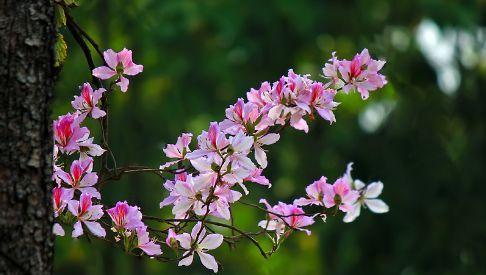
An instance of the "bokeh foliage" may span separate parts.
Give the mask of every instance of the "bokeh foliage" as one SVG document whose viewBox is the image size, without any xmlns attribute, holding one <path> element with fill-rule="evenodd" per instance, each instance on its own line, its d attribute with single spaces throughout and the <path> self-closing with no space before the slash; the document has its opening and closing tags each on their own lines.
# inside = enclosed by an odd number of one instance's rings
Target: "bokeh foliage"
<svg viewBox="0 0 486 275">
<path fill-rule="evenodd" d="M 132 1 L 106 0 L 102 1 L 82 1 L 81 6 L 73 11 L 73 15 L 103 47 L 118 50 L 124 47 L 133 49 L 135 62 L 145 65 L 144 73 L 132 79 L 128 93 L 111 94 L 110 119 L 110 140 L 119 164 L 140 164 L 156 167 L 163 161 L 162 147 L 184 131 L 199 133 L 209 122 L 222 119 L 225 107 L 265 80 L 274 81 L 292 67 L 299 73 L 310 73 L 316 78 L 332 51 L 337 50 L 339 57 L 350 57 L 365 46 L 376 56 L 388 59 L 385 68 L 390 84 L 363 103 L 357 94 L 338 98 L 343 102 L 336 113 L 337 124 L 331 126 L 320 119 L 311 124 L 310 135 L 288 130 L 277 145 L 270 147 L 268 176 L 274 185 L 270 190 L 257 186 L 252 188 L 251 199 L 267 196 L 272 201 L 290 201 L 304 193 L 304 187 L 323 174 L 333 179 L 342 174 L 348 161 L 355 161 L 356 176 L 366 181 L 381 179 L 385 184 L 383 197 L 392 209 L 387 215 L 364 214 L 350 226 L 332 218 L 313 227 L 313 234 L 309 237 L 301 233 L 294 234 L 270 260 L 264 260 L 250 244 L 242 244 L 232 254 L 227 247 L 220 248 L 215 257 L 223 264 L 223 274 L 486 274 L 486 186 L 484 178 L 486 163 L 486 96 L 484 92 L 486 71 L 484 60 L 472 68 L 458 67 L 462 77 L 460 87 L 454 95 L 445 95 L 437 86 L 435 73 L 418 48 L 414 36 L 417 25 L 425 18 L 435 21 L 441 28 L 459 28 L 473 33 L 484 23 L 485 1 L 396 0 L 328 1 L 255 0 L 239 1 L 217 0 L 136 0 Z M 101 241 L 73 240 L 66 236 L 56 240 L 55 272 L 61 274 L 207 274 L 197 260 L 191 268 L 177 268 L 175 264 L 163 264 L 155 261 L 135 259 Z M 108 205 L 124 199 L 141 206 L 143 211 L 155 215 L 169 215 L 157 207 L 165 194 L 160 179 L 152 175 L 131 175 L 108 185 L 103 189 L 104 201 Z M 81 52 L 68 33 L 63 33 L 68 45 L 68 56 L 57 85 L 53 117 L 71 110 L 68 104 L 77 90 L 77 86 L 89 79 L 89 71 Z M 263 217 L 261 213 L 240 206 L 235 209 L 238 225 L 255 231 L 257 221 Z M 371 106 L 387 106 L 383 123 L 366 132 L 366 114 Z"/>
</svg>

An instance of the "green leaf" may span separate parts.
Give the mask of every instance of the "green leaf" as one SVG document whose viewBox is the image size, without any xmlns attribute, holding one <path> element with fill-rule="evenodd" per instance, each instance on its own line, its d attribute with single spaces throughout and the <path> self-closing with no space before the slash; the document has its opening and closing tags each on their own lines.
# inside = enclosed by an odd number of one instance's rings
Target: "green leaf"
<svg viewBox="0 0 486 275">
<path fill-rule="evenodd" d="M 64 42 L 64 37 L 60 34 L 58 33 L 56 38 L 55 47 L 55 62 L 54 66 L 56 67 L 60 67 L 64 62 L 67 56 L 67 45 L 65 41 Z"/>
<path fill-rule="evenodd" d="M 66 24 L 66 17 L 63 8 L 58 4 L 55 5 L 55 10 L 56 26 L 58 29 L 65 26 Z"/>
</svg>

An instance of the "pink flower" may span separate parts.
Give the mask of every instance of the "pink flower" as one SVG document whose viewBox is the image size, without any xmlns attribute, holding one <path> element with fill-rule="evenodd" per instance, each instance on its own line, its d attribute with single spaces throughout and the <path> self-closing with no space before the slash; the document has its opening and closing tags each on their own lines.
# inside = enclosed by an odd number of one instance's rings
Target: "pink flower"
<svg viewBox="0 0 486 275">
<path fill-rule="evenodd" d="M 369 96 L 369 91 L 373 91 L 384 86 L 387 82 L 386 77 L 379 73 L 379 71 L 384 65 L 386 61 L 376 60 L 371 58 L 367 49 L 363 49 L 363 51 L 355 56 L 351 61 L 343 60 L 340 62 L 339 71 L 345 83 L 343 90 L 346 93 L 355 88 L 361 95 L 362 99 L 367 99 Z"/>
<path fill-rule="evenodd" d="M 133 63 L 132 58 L 132 51 L 125 48 L 123 50 L 117 53 L 110 49 L 107 50 L 103 53 L 105 62 L 109 66 L 102 66 L 94 69 L 92 73 L 95 77 L 105 80 L 115 76 L 118 78 L 116 84 L 120 87 L 122 92 L 126 92 L 128 88 L 129 80 L 123 76 L 128 75 L 132 76 L 137 74 L 143 71 L 143 66 Z"/>
<path fill-rule="evenodd" d="M 180 196 L 175 189 L 175 182 L 180 181 L 186 182 L 187 178 L 187 173 L 183 172 L 175 175 L 175 179 L 174 181 L 168 180 L 163 185 L 166 190 L 170 192 L 169 196 L 164 199 L 160 204 L 160 208 L 173 204 Z"/>
<path fill-rule="evenodd" d="M 60 170 L 56 171 L 57 176 L 64 182 L 71 187 L 65 190 L 68 192 L 74 193 L 74 190 L 78 190 L 83 193 L 87 193 L 96 198 L 100 199 L 101 197 L 100 193 L 92 186 L 97 183 L 98 179 L 96 172 L 92 172 L 93 159 L 89 157 L 88 158 L 73 161 L 70 168 L 70 173 Z"/>
<path fill-rule="evenodd" d="M 231 203 L 238 201 L 243 195 L 237 191 L 231 190 L 229 186 L 216 186 L 214 193 L 215 198 L 210 204 L 210 214 L 216 217 L 222 218 L 230 221 L 231 216 L 229 208 Z"/>
<path fill-rule="evenodd" d="M 179 217 L 184 216 L 189 210 L 193 210 L 197 215 L 204 215 L 206 210 L 203 208 L 205 196 L 210 185 L 203 177 L 199 176 L 194 179 L 192 175 L 188 175 L 186 181 L 177 181 L 174 186 L 175 191 L 179 197 L 174 203 L 174 206 L 172 210 L 173 214 Z"/>
<path fill-rule="evenodd" d="M 170 247 L 175 247 L 177 244 L 177 236 L 178 236 L 172 228 L 171 227 L 168 231 L 167 237 L 165 241 L 166 245 Z"/>
<path fill-rule="evenodd" d="M 92 205 L 92 198 L 90 194 L 83 193 L 80 197 L 80 201 L 74 200 L 69 201 L 68 206 L 69 211 L 76 217 L 77 221 L 74 225 L 74 229 L 72 233 L 72 237 L 76 238 L 83 234 L 83 229 L 82 224 L 86 225 L 86 226 L 91 233 L 98 237 L 105 237 L 106 233 L 105 229 L 97 222 L 103 215 L 102 205 Z"/>
<path fill-rule="evenodd" d="M 312 205 L 324 205 L 323 201 L 324 195 L 324 191 L 326 187 L 327 181 L 326 183 L 327 178 L 323 176 L 318 180 L 313 182 L 313 183 L 306 187 L 307 198 L 302 198 L 294 200 L 294 204 L 299 206 Z"/>
<path fill-rule="evenodd" d="M 106 211 L 111 218 L 117 230 L 134 230 L 139 227 L 143 227 L 145 225 L 142 221 L 142 214 L 138 206 L 131 206 L 125 201 L 123 202 L 117 202 L 114 208 L 106 210 Z"/>
<path fill-rule="evenodd" d="M 54 217 L 58 217 L 64 210 L 68 203 L 72 198 L 73 194 L 72 192 L 67 192 L 65 188 L 60 187 L 56 187 L 54 188 L 53 189 L 53 203 Z M 56 235 L 60 236 L 64 236 L 65 234 L 64 230 L 59 223 L 55 223 L 53 227 L 53 233 Z"/>
<path fill-rule="evenodd" d="M 345 174 L 343 177 L 351 186 L 355 190 L 359 192 L 360 196 L 358 200 L 352 206 L 343 219 L 344 222 L 348 223 L 353 221 L 360 215 L 361 207 L 369 208 L 372 212 L 377 213 L 385 213 L 389 211 L 388 205 L 377 197 L 382 193 L 383 187 L 383 183 L 379 181 L 377 182 L 373 182 L 367 185 L 360 180 L 354 180 L 351 175 L 352 167 L 353 163 L 349 163 Z"/>
<path fill-rule="evenodd" d="M 270 105 L 273 101 L 271 94 L 272 88 L 269 82 L 263 82 L 258 90 L 252 88 L 249 93 L 248 91 L 247 93 L 247 97 L 248 101 L 252 103 L 257 105 L 258 107 L 262 109 L 262 112 L 268 112 L 268 109 L 273 106 Z"/>
<path fill-rule="evenodd" d="M 103 94 L 106 90 L 103 88 L 98 89 L 94 91 L 89 83 L 84 83 L 81 89 L 81 96 L 75 96 L 73 101 L 71 103 L 74 109 L 79 111 L 85 115 L 91 114 L 92 118 L 97 119 L 106 115 L 106 112 L 100 109 L 97 105 Z"/>
<path fill-rule="evenodd" d="M 87 139 L 89 135 L 89 130 L 85 127 L 80 127 L 80 124 L 84 118 L 84 117 L 77 114 L 72 114 L 68 113 L 68 114 L 61 116 L 56 120 L 54 120 L 53 125 L 54 138 L 60 151 L 64 153 L 65 152 L 69 154 L 80 149 L 79 147 L 79 143 Z"/>
<path fill-rule="evenodd" d="M 330 86 L 334 89 L 339 89 L 343 87 L 344 83 L 340 78 L 338 74 L 339 74 L 340 61 L 335 56 L 336 52 L 332 52 L 332 58 L 328 61 L 332 63 L 326 63 L 322 70 L 324 77 L 330 80 L 330 82 L 325 85 L 326 88 Z"/>
<path fill-rule="evenodd" d="M 73 197 L 73 192 L 70 192 L 64 188 L 60 187 L 54 187 L 53 190 L 53 203 L 54 217 L 58 217 L 63 211 L 67 205 L 67 204 Z"/>
<path fill-rule="evenodd" d="M 224 133 L 220 129 L 217 122 L 211 122 L 208 132 L 204 131 L 197 137 L 199 149 L 195 150 L 192 152 L 187 154 L 187 158 L 192 159 L 203 157 L 203 156 L 216 157 L 218 152 L 222 150 L 228 146 L 229 142 Z"/>
<path fill-rule="evenodd" d="M 163 150 L 167 157 L 169 158 L 184 159 L 186 154 L 186 153 L 190 152 L 189 145 L 191 141 L 192 137 L 192 133 L 184 133 L 179 137 L 178 138 L 176 144 L 168 144 Z"/>
<path fill-rule="evenodd" d="M 344 178 L 338 178 L 333 185 L 329 184 L 325 184 L 323 192 L 324 192 L 323 200 L 325 208 L 330 208 L 337 205 L 341 211 L 346 212 L 350 211 L 353 205 L 359 197 L 359 192 L 355 191 L 356 190 L 351 190 L 350 185 Z"/>
<path fill-rule="evenodd" d="M 330 122 L 331 124 L 336 121 L 333 111 L 339 104 L 338 102 L 333 102 L 335 94 L 336 96 L 336 91 L 332 89 L 325 89 L 323 84 L 319 82 L 316 82 L 311 85 L 310 94 L 311 95 L 310 100 L 310 105 L 315 108 L 319 115 L 324 119 Z"/>
<path fill-rule="evenodd" d="M 193 228 L 191 234 L 185 233 L 177 236 L 177 239 L 180 243 L 181 247 L 188 250 L 182 255 L 186 257 L 179 262 L 178 266 L 188 266 L 192 264 L 193 260 L 194 252 L 198 254 L 202 264 L 207 268 L 214 271 L 214 273 L 218 273 L 218 265 L 214 257 L 206 252 L 210 250 L 216 249 L 222 244 L 223 240 L 223 236 L 219 234 L 210 234 L 206 235 L 206 230 L 202 226 L 201 222 L 198 222 Z"/>
<path fill-rule="evenodd" d="M 291 204 L 287 204 L 280 202 L 276 205 L 272 207 L 264 198 L 259 201 L 264 204 L 269 212 L 269 220 L 264 220 L 259 222 L 258 225 L 263 228 L 270 231 L 275 231 L 278 239 L 284 232 L 287 225 L 288 225 L 293 229 L 295 229 L 306 232 L 310 236 L 310 231 L 303 228 L 310 225 L 314 223 L 313 217 L 307 216 L 303 210 L 299 207 Z"/>
<path fill-rule="evenodd" d="M 260 112 L 258 105 L 250 102 L 245 103 L 243 99 L 239 98 L 237 102 L 233 105 L 226 109 L 226 119 L 221 122 L 220 125 L 221 129 L 226 133 L 234 135 L 241 131 L 243 131 L 248 134 L 251 135 L 255 132 L 261 131 L 271 125 L 272 121 L 264 114 Z"/>
<path fill-rule="evenodd" d="M 148 231 L 146 226 L 141 226 L 136 228 L 137 237 L 137 241 L 138 243 L 137 247 L 144 251 L 147 255 L 152 256 L 157 255 L 161 255 L 162 253 L 160 246 L 160 245 L 156 244 L 154 240 L 150 240 Z"/>
</svg>

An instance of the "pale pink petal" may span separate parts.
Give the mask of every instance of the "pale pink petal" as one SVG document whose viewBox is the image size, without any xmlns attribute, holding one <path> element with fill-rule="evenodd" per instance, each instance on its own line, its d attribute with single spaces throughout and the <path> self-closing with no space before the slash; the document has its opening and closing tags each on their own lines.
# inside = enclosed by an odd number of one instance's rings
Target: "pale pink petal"
<svg viewBox="0 0 486 275">
<path fill-rule="evenodd" d="M 187 249 L 191 249 L 191 241 L 192 241 L 191 237 L 188 233 L 184 233 L 176 236 L 176 240 L 179 241 L 180 244 L 182 248 Z"/>
<path fill-rule="evenodd" d="M 115 71 L 110 68 L 106 66 L 103 66 L 93 69 L 92 73 L 93 75 L 94 76 L 100 79 L 105 80 L 110 78 L 116 75 L 116 71 Z"/>
<path fill-rule="evenodd" d="M 84 194 L 88 194 L 95 198 L 100 199 L 101 199 L 101 195 L 97 189 L 93 187 L 83 187 L 78 189 Z"/>
<path fill-rule="evenodd" d="M 64 230 L 59 223 L 55 223 L 53 227 L 53 234 L 60 236 L 64 236 L 65 235 L 65 231 Z"/>
<path fill-rule="evenodd" d="M 172 208 L 172 212 L 174 215 L 178 215 L 185 214 L 191 207 L 193 203 L 190 201 L 186 199 L 182 199 L 174 203 L 174 207 Z"/>
<path fill-rule="evenodd" d="M 348 211 L 343 219 L 344 222 L 347 223 L 353 222 L 356 218 L 360 215 L 361 205 L 360 203 L 357 203 L 353 205 L 349 211 Z"/>
<path fill-rule="evenodd" d="M 72 234 L 73 239 L 74 238 L 76 238 L 83 234 L 83 232 L 82 225 L 80 221 L 78 221 L 74 224 Z"/>
<path fill-rule="evenodd" d="M 117 53 L 112 50 L 113 49 L 109 49 L 103 52 L 104 59 L 108 66 L 112 68 L 112 69 L 116 69 L 118 62 Z"/>
<path fill-rule="evenodd" d="M 259 146 L 254 148 L 255 153 L 255 158 L 257 162 L 261 167 L 262 168 L 266 168 L 268 163 L 267 164 L 267 159 L 265 151 L 260 147 Z"/>
<path fill-rule="evenodd" d="M 146 243 L 145 243 L 138 246 L 141 250 L 143 250 L 146 254 L 151 256 L 156 255 L 161 255 L 162 253 L 160 246 L 160 245 L 157 244 L 151 241 Z"/>
<path fill-rule="evenodd" d="M 119 80 L 119 81 L 115 84 L 119 86 L 122 92 L 126 92 L 128 88 L 129 82 L 130 81 L 126 78 L 122 76 L 121 76 Z"/>
<path fill-rule="evenodd" d="M 134 75 L 138 74 L 143 71 L 143 65 L 139 65 L 132 63 L 129 66 L 124 68 L 124 74 L 130 75 Z"/>
<path fill-rule="evenodd" d="M 94 106 L 91 112 L 91 114 L 92 118 L 97 119 L 101 117 L 104 117 L 106 114 L 107 113 L 99 108 L 100 107 Z"/>
<path fill-rule="evenodd" d="M 274 144 L 275 143 L 279 140 L 280 136 L 279 134 L 273 133 L 269 133 L 258 140 L 259 143 L 266 145 Z"/>
<path fill-rule="evenodd" d="M 84 223 L 92 234 L 98 237 L 102 237 L 102 238 L 106 236 L 106 232 L 104 228 L 102 227 L 100 223 L 91 221 L 85 221 Z"/>
<path fill-rule="evenodd" d="M 80 187 L 85 187 L 92 186 L 96 184 L 98 180 L 98 177 L 96 172 L 92 172 L 87 174 L 82 178 L 82 179 L 79 184 Z"/>
<path fill-rule="evenodd" d="M 202 249 L 212 250 L 215 249 L 221 245 L 223 241 L 223 236 L 220 234 L 208 234 L 204 239 L 199 245 Z"/>
<path fill-rule="evenodd" d="M 218 265 L 215 259 L 212 255 L 205 253 L 201 251 L 197 251 L 198 254 L 200 258 L 202 264 L 207 268 L 214 271 L 214 273 L 217 273 L 218 271 Z"/>
</svg>

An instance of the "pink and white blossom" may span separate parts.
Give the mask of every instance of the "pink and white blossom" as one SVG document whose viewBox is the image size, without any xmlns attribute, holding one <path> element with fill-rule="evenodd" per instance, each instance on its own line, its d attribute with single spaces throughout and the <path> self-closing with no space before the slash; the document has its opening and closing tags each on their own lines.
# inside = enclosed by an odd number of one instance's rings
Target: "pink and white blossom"
<svg viewBox="0 0 486 275">
<path fill-rule="evenodd" d="M 255 132 L 261 131 L 271 125 L 272 121 L 265 115 L 267 114 L 262 113 L 257 105 L 251 102 L 245 103 L 243 99 L 239 98 L 237 102 L 233 105 L 226 109 L 226 119 L 219 124 L 223 132 L 234 135 L 241 131 L 251 135 Z"/>
<path fill-rule="evenodd" d="M 89 132 L 88 128 L 84 127 L 80 127 L 80 123 L 83 121 L 84 117 L 77 114 L 72 114 L 68 113 L 65 115 L 61 116 L 56 120 L 54 120 L 53 125 L 54 138 L 56 142 L 58 148 L 62 153 L 66 153 L 70 154 L 80 149 L 79 143 L 85 140 L 89 137 Z"/>
<path fill-rule="evenodd" d="M 338 178 L 334 184 L 325 184 L 323 192 L 324 194 L 323 201 L 325 208 L 330 208 L 334 206 L 338 206 L 341 211 L 346 212 L 350 211 L 353 205 L 359 197 L 359 192 L 352 190 L 350 185 L 348 181 L 343 178 Z"/>
<path fill-rule="evenodd" d="M 306 190 L 307 198 L 302 198 L 294 200 L 294 204 L 299 206 L 314 205 L 318 205 L 323 206 L 324 204 L 323 200 L 324 198 L 324 191 L 326 187 L 327 182 L 327 178 L 323 176 L 318 180 L 313 182 L 313 183 L 306 187 Z"/>
<path fill-rule="evenodd" d="M 378 213 L 385 213 L 389 211 L 388 205 L 378 197 L 382 192 L 383 188 L 383 184 L 381 181 L 373 182 L 367 185 L 358 179 L 353 179 L 351 175 L 352 167 L 353 163 L 349 163 L 345 174 L 343 177 L 350 185 L 354 190 L 358 191 L 360 195 L 357 201 L 352 206 L 343 219 L 343 221 L 348 223 L 353 221 L 359 216 L 361 211 L 361 207 L 369 208 L 371 212 Z"/>
<path fill-rule="evenodd" d="M 139 207 L 135 206 L 131 206 L 125 201 L 123 202 L 117 202 L 115 206 L 107 210 L 106 211 L 112 220 L 116 229 L 119 230 L 134 230 L 139 227 L 143 227 L 144 223 L 142 221 L 142 214 Z"/>
<path fill-rule="evenodd" d="M 179 261 L 179 266 L 188 266 L 192 264 L 194 255 L 194 252 L 196 252 L 200 259 L 202 264 L 207 268 L 214 271 L 214 273 L 218 273 L 218 265 L 214 257 L 206 252 L 210 250 L 216 249 L 222 244 L 223 240 L 223 236 L 220 234 L 210 234 L 206 235 L 206 229 L 202 225 L 200 221 L 192 228 L 191 234 L 187 233 L 184 233 L 177 236 L 177 240 L 179 241 L 181 247 L 187 250 L 182 256 L 186 257 Z"/>
<path fill-rule="evenodd" d="M 384 65 L 386 61 L 376 60 L 371 58 L 367 49 L 363 49 L 361 53 L 355 55 L 351 61 L 343 60 L 340 62 L 339 71 L 345 83 L 343 90 L 346 94 L 351 90 L 357 90 L 363 99 L 367 99 L 369 96 L 369 92 L 383 87 L 387 82 L 386 77 L 379 73 L 379 72 Z"/>
<path fill-rule="evenodd" d="M 74 225 L 74 229 L 72 233 L 72 237 L 76 238 L 84 234 L 82 224 L 84 224 L 92 234 L 98 237 L 105 237 L 106 233 L 105 229 L 101 225 L 98 221 L 103 215 L 102 205 L 92 205 L 92 195 L 84 193 L 80 196 L 80 201 L 74 200 L 69 201 L 68 206 L 69 211 L 74 215 L 77 221 Z"/>
<path fill-rule="evenodd" d="M 102 110 L 97 106 L 106 89 L 102 88 L 93 91 L 92 86 L 88 83 L 84 83 L 81 88 L 81 92 L 80 96 L 75 96 L 73 101 L 71 103 L 74 109 L 78 110 L 80 112 L 85 116 L 90 115 L 95 119 L 97 119 L 106 115 L 106 112 Z"/>
<path fill-rule="evenodd" d="M 100 193 L 93 186 L 98 182 L 98 177 L 96 172 L 92 172 L 93 162 L 92 158 L 89 157 L 87 158 L 73 161 L 70 168 L 70 173 L 60 170 L 56 171 L 56 175 L 65 183 L 69 186 L 67 189 L 68 192 L 74 193 L 75 190 L 79 190 L 80 192 L 89 194 L 94 197 L 100 199 L 101 197 Z"/>
<path fill-rule="evenodd" d="M 213 158 L 218 157 L 218 153 L 229 145 L 229 141 L 219 127 L 217 122 L 211 122 L 208 131 L 204 131 L 197 137 L 198 143 L 199 148 L 190 153 L 187 154 L 187 158 L 192 159 L 196 159 L 201 157 L 206 156 Z"/>
<path fill-rule="evenodd" d="M 190 152 L 189 145 L 191 141 L 192 137 L 192 133 L 184 133 L 179 137 L 178 138 L 176 144 L 168 144 L 163 150 L 165 154 L 168 158 L 183 159 L 184 159 L 186 154 Z"/>
<path fill-rule="evenodd" d="M 70 192 L 64 188 L 60 187 L 54 187 L 52 192 L 53 199 L 53 203 L 54 217 L 58 217 L 64 210 L 70 200 L 72 200 L 73 196 L 73 192 Z"/>
<path fill-rule="evenodd" d="M 127 75 L 131 76 L 136 75 L 143 71 L 143 65 L 139 65 L 135 64 L 132 60 L 132 51 L 125 48 L 118 53 L 110 49 L 106 50 L 103 54 L 107 66 L 103 66 L 95 68 L 92 72 L 93 76 L 103 80 L 109 79 L 116 76 L 116 84 L 120 87 L 122 92 L 126 92 L 128 88 L 129 80 L 123 75 Z"/>
<path fill-rule="evenodd" d="M 204 215 L 206 208 L 203 208 L 205 199 L 205 195 L 210 186 L 210 183 L 200 176 L 194 178 L 192 175 L 188 175 L 186 181 L 176 181 L 174 188 L 175 192 L 179 195 L 179 198 L 174 202 L 174 206 L 171 212 L 178 217 L 183 217 L 190 210 L 194 211 L 198 215 Z"/>
<path fill-rule="evenodd" d="M 280 202 L 276 206 L 271 206 L 265 199 L 261 199 L 259 203 L 263 203 L 266 207 L 268 212 L 269 220 L 264 220 L 259 222 L 258 225 L 263 228 L 270 231 L 275 231 L 278 240 L 285 230 L 288 225 L 291 229 L 295 229 L 306 232 L 310 236 L 310 231 L 303 228 L 314 223 L 313 217 L 307 216 L 303 210 L 303 209 L 296 205 L 291 204 L 287 204 Z"/>
</svg>

